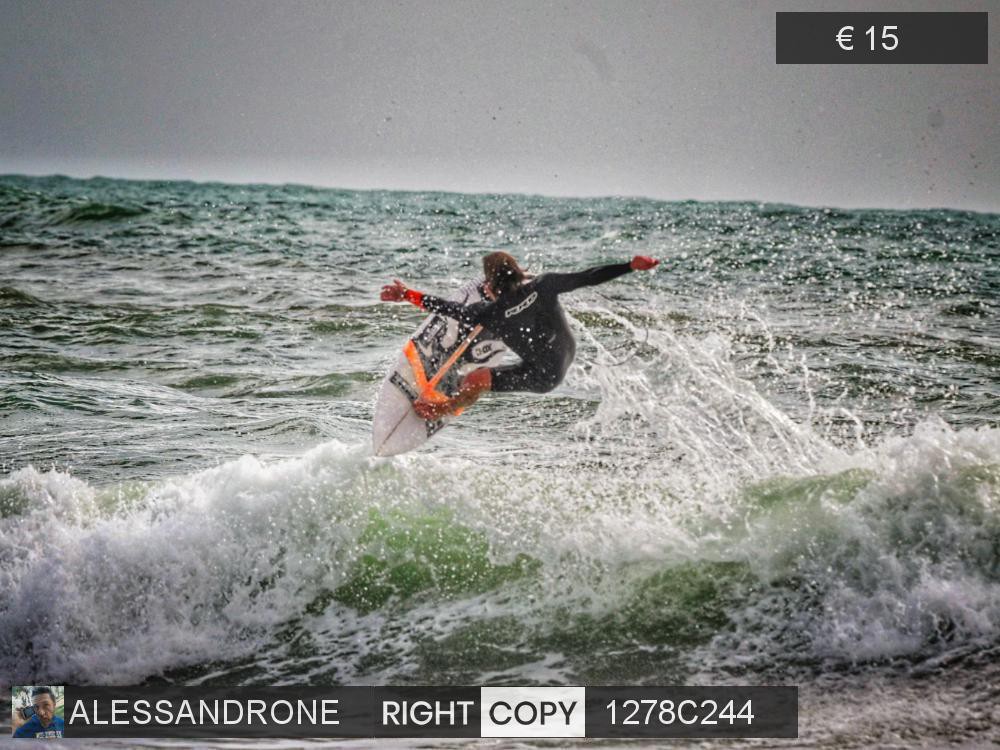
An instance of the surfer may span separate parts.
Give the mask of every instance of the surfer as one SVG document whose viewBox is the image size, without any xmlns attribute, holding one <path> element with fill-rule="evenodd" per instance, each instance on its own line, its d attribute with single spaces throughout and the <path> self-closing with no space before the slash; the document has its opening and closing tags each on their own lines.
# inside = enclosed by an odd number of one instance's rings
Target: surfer
<svg viewBox="0 0 1000 750">
<path fill-rule="evenodd" d="M 431 420 L 471 405 L 486 391 L 508 392 L 517 391 L 548 392 L 561 383 L 575 355 L 576 345 L 558 298 L 560 294 L 609 281 L 634 270 L 650 270 L 660 262 L 648 256 L 636 256 L 629 262 L 607 265 L 570 273 L 546 273 L 536 277 L 528 276 L 509 253 L 495 252 L 483 257 L 485 300 L 468 305 L 425 294 L 408 288 L 398 280 L 382 289 L 382 301 L 407 301 L 425 310 L 440 313 L 472 326 L 481 325 L 488 329 L 510 349 L 522 358 L 520 363 L 492 368 L 480 368 L 465 376 L 455 397 L 440 402 L 418 397 L 413 408 L 420 417 Z"/>
</svg>

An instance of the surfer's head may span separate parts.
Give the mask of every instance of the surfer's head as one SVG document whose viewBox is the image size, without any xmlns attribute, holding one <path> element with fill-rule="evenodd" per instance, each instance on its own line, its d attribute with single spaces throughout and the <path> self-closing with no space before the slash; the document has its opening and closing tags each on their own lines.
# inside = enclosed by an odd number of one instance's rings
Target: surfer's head
<svg viewBox="0 0 1000 750">
<path fill-rule="evenodd" d="M 34 709 L 43 727 L 47 727 L 52 720 L 55 713 L 55 696 L 50 687 L 37 687 L 32 692 L 32 701 Z"/>
<path fill-rule="evenodd" d="M 483 261 L 483 266 L 486 283 L 493 294 L 498 297 L 515 290 L 522 284 L 526 276 L 524 272 L 520 267 L 514 257 L 507 253 L 498 251 L 484 256 Z"/>
</svg>

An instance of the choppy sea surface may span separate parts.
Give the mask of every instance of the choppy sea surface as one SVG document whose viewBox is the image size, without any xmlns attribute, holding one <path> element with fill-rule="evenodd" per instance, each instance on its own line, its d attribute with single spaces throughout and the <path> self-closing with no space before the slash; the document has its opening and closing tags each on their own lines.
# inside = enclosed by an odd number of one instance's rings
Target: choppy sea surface
<svg viewBox="0 0 1000 750">
<path fill-rule="evenodd" d="M 0 674 L 6 683 L 131 684 L 164 680 L 189 684 L 799 684 L 801 692 L 800 737 L 792 746 L 986 746 L 1000 739 L 1000 215 L 944 210 L 851 210 L 784 205 L 330 190 L 305 187 L 4 176 L 0 178 Z M 551 394 L 490 394 L 422 449 L 401 457 L 377 460 L 370 451 L 370 421 L 379 381 L 423 315 L 376 299 L 381 285 L 395 278 L 445 296 L 478 273 L 481 254 L 507 249 L 534 273 L 621 261 L 639 252 L 663 258 L 661 268 L 564 297 L 580 350 L 564 384 Z"/>
</svg>

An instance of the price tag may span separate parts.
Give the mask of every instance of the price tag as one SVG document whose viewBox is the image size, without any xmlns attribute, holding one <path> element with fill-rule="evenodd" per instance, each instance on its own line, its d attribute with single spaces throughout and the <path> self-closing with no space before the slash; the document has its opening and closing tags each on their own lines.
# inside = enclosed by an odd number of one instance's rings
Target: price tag
<svg viewBox="0 0 1000 750">
<path fill-rule="evenodd" d="M 781 64 L 849 64 L 854 63 L 905 64 L 988 64 L 988 12 L 883 12 L 861 13 L 819 12 L 777 12 L 776 17 L 776 63 Z"/>
</svg>

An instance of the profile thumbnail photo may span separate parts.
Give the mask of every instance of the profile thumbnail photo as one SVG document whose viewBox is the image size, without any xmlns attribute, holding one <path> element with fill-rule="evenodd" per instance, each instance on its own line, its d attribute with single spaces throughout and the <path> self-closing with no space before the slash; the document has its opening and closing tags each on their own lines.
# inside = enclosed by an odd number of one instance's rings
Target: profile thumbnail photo
<svg viewBox="0 0 1000 750">
<path fill-rule="evenodd" d="M 59 739 L 63 738 L 64 718 L 64 686 L 22 686 L 14 685 L 12 689 L 12 733 L 14 738 Z"/>
</svg>

